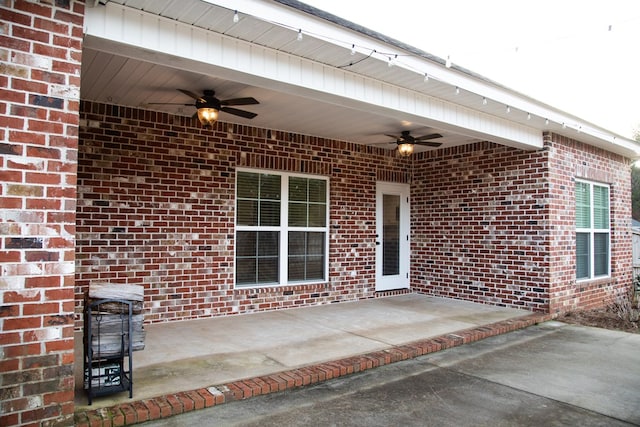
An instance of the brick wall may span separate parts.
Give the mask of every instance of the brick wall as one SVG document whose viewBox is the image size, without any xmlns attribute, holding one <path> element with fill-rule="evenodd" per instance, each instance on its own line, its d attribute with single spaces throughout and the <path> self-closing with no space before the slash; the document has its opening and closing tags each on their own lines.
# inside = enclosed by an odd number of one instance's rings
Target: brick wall
<svg viewBox="0 0 640 427">
<path fill-rule="evenodd" d="M 5 0 L 0 3 L 0 160 L 0 336 L 0 425 L 71 425 L 73 413 L 73 372 L 74 252 L 78 111 L 79 107 L 80 65 L 84 3 L 75 1 L 32 1 Z"/>
<path fill-rule="evenodd" d="M 429 152 L 402 159 L 389 152 L 340 141 L 333 141 L 218 122 L 215 131 L 203 129 L 194 121 L 164 114 L 85 101 L 81 108 L 79 172 L 76 314 L 81 313 L 83 293 L 91 281 L 144 284 L 148 323 L 250 312 L 375 297 L 375 182 L 412 182 L 412 247 L 411 286 L 414 291 L 487 303 L 553 313 L 602 303 L 608 287 L 630 285 L 629 180 L 625 159 L 554 135 L 546 135 L 544 150 L 524 151 L 486 142 Z M 330 176 L 330 270 L 327 284 L 238 289 L 233 288 L 234 183 L 236 166 Z M 577 176 L 612 183 L 613 279 L 575 284 L 573 179 Z"/>
<path fill-rule="evenodd" d="M 546 312 L 549 307 L 549 227 L 548 172 L 546 151 L 529 152 L 485 142 L 430 152 L 416 159 L 413 175 L 412 202 L 412 287 L 424 293 Z"/>
<path fill-rule="evenodd" d="M 544 138 L 544 149 L 534 152 L 525 152 L 485 142 L 468 146 L 436 151 L 417 158 L 414 165 L 412 196 L 412 289 L 431 294 L 552 313 L 560 313 L 579 308 L 591 308 L 603 305 L 614 295 L 631 286 L 632 270 L 630 168 L 627 159 L 555 134 L 547 134 Z M 575 282 L 575 204 L 574 193 L 575 177 L 611 184 L 612 256 L 612 277 L 608 279 Z"/>
<path fill-rule="evenodd" d="M 146 322 L 155 322 L 251 312 L 380 296 L 375 293 L 375 193 L 377 179 L 408 182 L 407 159 L 398 159 L 389 151 L 343 142 L 235 125 L 218 122 L 215 131 L 203 129 L 197 121 L 165 114 L 83 101 L 81 108 L 77 225 L 76 314 L 82 313 L 82 294 L 92 281 L 137 284 L 145 286 Z M 235 172 L 237 166 L 330 176 L 330 227 L 329 280 L 326 284 L 233 289 L 234 258 Z"/>
<path fill-rule="evenodd" d="M 632 278 L 631 189 L 631 167 L 628 160 L 621 157 L 565 137 L 550 133 L 544 136 L 549 152 L 550 176 L 550 213 L 554 232 L 551 236 L 550 266 L 552 299 L 550 305 L 551 313 L 565 312 L 578 307 L 585 308 L 597 307 L 607 303 L 613 297 L 631 286 Z M 611 214 L 611 279 L 575 282 L 575 205 L 567 202 L 575 199 L 575 177 L 601 183 L 610 184 Z"/>
</svg>

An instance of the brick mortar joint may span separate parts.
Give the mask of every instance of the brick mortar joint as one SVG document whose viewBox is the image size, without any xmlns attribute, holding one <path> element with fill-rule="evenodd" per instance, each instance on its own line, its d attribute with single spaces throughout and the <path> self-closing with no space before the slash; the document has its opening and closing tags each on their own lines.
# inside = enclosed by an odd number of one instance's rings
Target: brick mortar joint
<svg viewBox="0 0 640 427">
<path fill-rule="evenodd" d="M 160 398 L 167 402 L 171 408 L 170 416 L 197 410 L 195 403 L 191 409 L 187 410 L 183 406 L 181 411 L 175 412 L 169 399 L 178 399 L 194 391 L 205 400 L 204 407 L 210 407 L 234 401 L 244 400 L 261 395 L 275 393 L 298 388 L 357 373 L 452 348 L 498 335 L 526 328 L 558 317 L 551 314 L 541 313 L 531 313 L 516 318 L 485 325 L 477 326 L 437 336 L 427 339 L 390 347 L 386 349 L 345 358 L 274 373 L 267 376 L 241 379 L 233 382 L 210 386 L 194 390 L 182 391 L 157 397 L 122 403 L 110 407 L 77 411 L 74 416 L 77 426 L 91 425 L 81 423 L 96 417 L 102 418 L 103 426 L 112 426 L 115 416 L 103 417 L 102 414 L 118 413 L 126 417 L 121 408 L 125 405 L 132 408 L 136 419 L 132 422 L 123 425 L 131 425 L 146 421 L 166 418 L 159 410 L 159 416 L 152 418 L 152 412 L 147 403 Z M 260 382 L 263 378 L 284 375 L 292 379 L 293 385 L 289 387 L 287 379 L 283 378 L 284 387 L 264 392 L 259 388 L 255 393 L 247 384 Z M 145 406 L 147 418 L 139 421 L 135 405 Z M 243 396 L 237 398 L 233 390 L 240 390 Z M 326 369 L 332 371 L 331 377 L 324 375 Z M 243 390 L 247 390 L 251 393 L 246 397 Z M 212 404 L 208 404 L 207 396 L 212 399 Z M 368 362 L 377 360 L 377 364 Z M 389 358 L 380 355 L 385 353 Z M 438 339 L 445 342 L 439 344 Z M 301 369 L 312 371 L 307 373 Z"/>
</svg>

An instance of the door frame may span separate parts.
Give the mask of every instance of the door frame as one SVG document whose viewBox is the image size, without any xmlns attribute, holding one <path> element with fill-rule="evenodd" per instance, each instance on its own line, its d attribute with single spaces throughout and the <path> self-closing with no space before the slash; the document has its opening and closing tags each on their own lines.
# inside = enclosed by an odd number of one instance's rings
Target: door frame
<svg viewBox="0 0 640 427">
<path fill-rule="evenodd" d="M 406 184 L 385 182 L 376 182 L 376 263 L 375 288 L 376 292 L 399 289 L 409 289 L 410 283 L 410 185 Z M 400 197 L 400 203 L 398 215 L 399 225 L 399 272 L 395 275 L 383 275 L 383 249 L 384 245 L 383 234 L 383 195 L 396 195 Z"/>
</svg>

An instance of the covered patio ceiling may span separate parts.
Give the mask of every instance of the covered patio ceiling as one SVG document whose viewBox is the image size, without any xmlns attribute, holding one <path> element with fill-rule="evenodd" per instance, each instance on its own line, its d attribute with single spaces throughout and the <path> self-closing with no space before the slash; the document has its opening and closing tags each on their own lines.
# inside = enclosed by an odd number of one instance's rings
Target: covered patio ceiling
<svg viewBox="0 0 640 427">
<path fill-rule="evenodd" d="M 193 100 L 176 89 L 183 89 L 198 93 L 213 88 L 218 98 L 255 97 L 261 104 L 238 107 L 259 114 L 251 120 L 223 113 L 219 116 L 221 121 L 379 146 L 394 149 L 391 138 L 384 135 L 410 130 L 414 136 L 437 132 L 444 136 L 437 141 L 448 147 L 486 140 L 519 148 L 535 150 L 542 147 L 542 132 L 548 130 L 584 141 L 633 158 L 638 157 L 640 150 L 635 143 L 458 67 L 450 67 L 441 59 L 293 0 L 266 1 L 242 0 L 96 0 L 87 7 L 81 73 L 81 99 L 192 116 L 196 110 L 194 106 L 158 104 L 163 103 L 193 104 Z M 418 151 L 431 148 L 416 147 Z"/>
</svg>

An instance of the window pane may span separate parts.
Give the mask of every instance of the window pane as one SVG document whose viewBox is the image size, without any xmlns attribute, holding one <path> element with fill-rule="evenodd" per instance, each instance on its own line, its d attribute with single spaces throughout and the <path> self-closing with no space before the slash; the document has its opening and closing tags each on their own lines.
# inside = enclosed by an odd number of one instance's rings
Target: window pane
<svg viewBox="0 0 640 427">
<path fill-rule="evenodd" d="M 578 182 L 576 184 L 576 227 L 581 228 L 590 228 L 590 186 L 588 183 Z"/>
<path fill-rule="evenodd" d="M 257 239 L 257 232 L 243 231 L 238 231 L 236 235 L 236 257 L 256 257 Z"/>
<path fill-rule="evenodd" d="M 280 225 L 280 195 L 281 191 L 280 187 L 281 177 L 277 175 L 261 174 L 245 172 L 239 172 L 237 179 L 237 189 L 238 199 L 236 205 L 236 215 L 237 225 L 244 226 L 276 226 Z"/>
<path fill-rule="evenodd" d="M 307 256 L 306 271 L 306 280 L 324 280 L 324 256 Z"/>
<path fill-rule="evenodd" d="M 276 226 L 280 225 L 280 202 L 266 201 L 260 201 L 260 226 Z"/>
<path fill-rule="evenodd" d="M 279 250 L 279 232 L 275 231 L 276 232 L 258 232 L 257 236 L 258 243 L 257 254 L 259 257 L 270 256 L 278 256 Z"/>
<path fill-rule="evenodd" d="M 326 204 L 326 181 L 322 180 L 310 179 L 308 185 L 309 186 L 308 193 L 309 194 L 308 199 L 311 202 L 321 203 Z"/>
<path fill-rule="evenodd" d="M 594 207 L 594 227 L 598 229 L 609 229 L 609 199 L 608 188 L 603 186 L 594 186 L 593 189 L 594 201 L 593 199 Z"/>
<path fill-rule="evenodd" d="M 305 178 L 291 177 L 289 181 L 289 226 L 302 227 L 326 227 L 326 182 L 323 180 L 309 179 Z"/>
<path fill-rule="evenodd" d="M 288 277 L 290 281 L 301 281 L 305 280 L 305 260 L 304 256 L 290 256 L 288 262 Z"/>
<path fill-rule="evenodd" d="M 289 232 L 288 236 L 288 242 L 289 254 L 290 256 L 299 255 L 304 255 L 305 253 L 306 247 L 305 232 Z"/>
<path fill-rule="evenodd" d="M 326 204 L 310 204 L 309 207 L 309 227 L 322 227 L 326 226 Z"/>
<path fill-rule="evenodd" d="M 237 200 L 237 224 L 240 225 L 253 226 L 258 225 L 257 218 L 258 220 L 258 204 L 256 200 Z"/>
<path fill-rule="evenodd" d="M 246 172 L 238 172 L 237 179 L 237 192 L 238 198 L 250 198 L 254 199 L 258 198 L 258 192 L 259 174 Z"/>
<path fill-rule="evenodd" d="M 290 177 L 289 182 L 289 199 L 292 201 L 307 201 L 307 185 L 308 179 L 304 178 L 294 177 Z"/>
<path fill-rule="evenodd" d="M 278 175 L 261 174 L 260 177 L 260 194 L 259 196 L 261 200 L 269 199 L 272 200 L 280 200 L 281 190 L 281 177 Z"/>
<path fill-rule="evenodd" d="M 289 226 L 298 227 L 307 227 L 307 204 L 305 203 L 293 202 L 289 204 L 289 218 L 288 220 Z"/>
<path fill-rule="evenodd" d="M 609 263 L 609 233 L 595 233 L 594 238 L 594 275 L 598 276 L 603 275 L 609 275 L 609 268 L 608 270 Z"/>
<path fill-rule="evenodd" d="M 290 281 L 317 280 L 324 280 L 325 251 L 325 241 L 326 233 L 322 232 L 288 232 L 289 242 L 288 275 Z"/>
<path fill-rule="evenodd" d="M 590 275 L 589 255 L 590 249 L 590 242 L 589 244 L 590 233 L 576 233 L 576 277 L 579 279 L 584 278 L 588 278 Z"/>
<path fill-rule="evenodd" d="M 325 244 L 324 246 L 325 233 L 319 232 L 311 232 L 307 234 L 307 254 L 313 255 L 324 254 Z"/>
<path fill-rule="evenodd" d="M 256 258 L 236 258 L 236 283 L 240 285 L 251 284 L 255 284 L 257 271 L 256 266 Z"/>
<path fill-rule="evenodd" d="M 279 279 L 278 261 L 279 257 L 279 232 L 268 232 L 238 231 L 236 234 L 237 238 L 236 257 L 236 283 L 240 285 L 247 285 L 267 283 L 277 283 Z"/>
<path fill-rule="evenodd" d="M 258 284 L 271 283 L 278 283 L 278 257 L 270 257 L 268 258 L 258 258 Z"/>
</svg>

